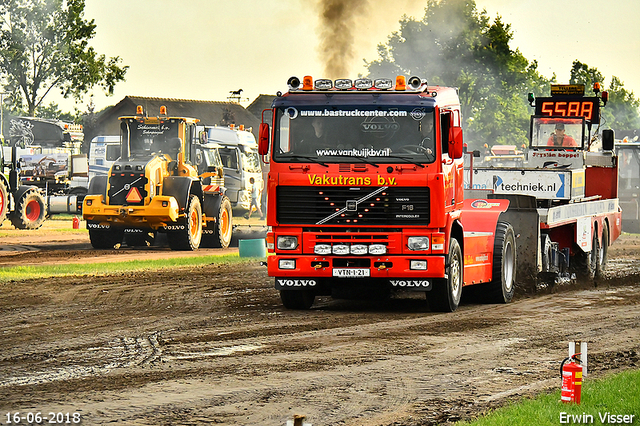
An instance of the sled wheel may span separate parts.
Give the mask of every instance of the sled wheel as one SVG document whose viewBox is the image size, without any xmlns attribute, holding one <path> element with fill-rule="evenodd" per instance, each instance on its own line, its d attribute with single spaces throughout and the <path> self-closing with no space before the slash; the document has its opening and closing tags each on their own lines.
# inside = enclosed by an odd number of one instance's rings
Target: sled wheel
<svg viewBox="0 0 640 426">
<path fill-rule="evenodd" d="M 15 228 L 20 229 L 37 229 L 41 227 L 46 217 L 46 207 L 44 198 L 37 189 L 33 188 L 26 191 L 17 202 L 15 211 L 11 213 L 10 217 L 11 221 Z"/>
</svg>

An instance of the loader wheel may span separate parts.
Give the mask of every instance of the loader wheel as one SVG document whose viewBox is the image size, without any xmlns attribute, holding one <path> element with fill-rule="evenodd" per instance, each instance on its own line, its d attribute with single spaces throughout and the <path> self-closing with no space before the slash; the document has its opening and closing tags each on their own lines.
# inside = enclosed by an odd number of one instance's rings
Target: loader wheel
<svg viewBox="0 0 640 426">
<path fill-rule="evenodd" d="M 609 232 L 607 224 L 603 222 L 603 226 L 602 237 L 599 246 L 598 257 L 596 267 L 595 275 L 596 279 L 602 279 L 604 275 L 604 271 L 608 260 Z"/>
<path fill-rule="evenodd" d="M 514 285 L 516 276 L 516 253 L 515 234 L 511 225 L 504 222 L 498 222 L 495 236 L 494 245 L 493 260 L 492 281 L 486 284 L 488 301 L 491 303 L 508 303 L 512 300 L 515 289 Z"/>
<path fill-rule="evenodd" d="M 453 237 L 450 242 L 449 253 L 446 260 L 447 268 L 447 278 L 434 280 L 432 289 L 426 293 L 426 295 L 431 311 L 438 312 L 452 312 L 456 310 L 459 304 L 462 295 L 463 277 L 463 260 L 461 248 L 457 240 Z"/>
<path fill-rule="evenodd" d="M 0 178 L 0 225 L 1 227 L 4 220 L 5 220 L 8 208 L 8 194 L 7 189 L 3 181 Z"/>
<path fill-rule="evenodd" d="M 214 228 L 205 234 L 203 233 L 201 245 L 202 247 L 211 248 L 228 248 L 231 243 L 233 226 L 232 209 L 230 200 L 225 196 L 221 202 Z"/>
<path fill-rule="evenodd" d="M 125 232 L 124 240 L 126 244 L 130 247 L 150 247 L 154 244 L 156 237 L 156 231 L 154 230 L 143 229 L 142 232 Z"/>
<path fill-rule="evenodd" d="M 46 207 L 44 198 L 37 189 L 33 188 L 26 191 L 17 202 L 15 211 L 10 214 L 10 219 L 15 228 L 20 229 L 37 229 L 41 227 L 46 217 Z"/>
<path fill-rule="evenodd" d="M 172 250 L 195 250 L 199 248 L 202 236 L 202 209 L 200 201 L 197 196 L 192 194 L 189 198 L 187 206 L 185 209 L 185 218 L 180 220 L 177 224 L 180 229 L 170 231 L 167 235 L 169 245 Z"/>
<path fill-rule="evenodd" d="M 124 230 L 116 228 L 98 229 L 89 228 L 89 236 L 92 247 L 96 249 L 119 249 L 124 239 Z"/>
<path fill-rule="evenodd" d="M 295 310 L 306 310 L 310 309 L 314 302 L 315 298 L 315 294 L 310 290 L 280 290 L 280 294 L 281 300 L 285 308 Z"/>
</svg>

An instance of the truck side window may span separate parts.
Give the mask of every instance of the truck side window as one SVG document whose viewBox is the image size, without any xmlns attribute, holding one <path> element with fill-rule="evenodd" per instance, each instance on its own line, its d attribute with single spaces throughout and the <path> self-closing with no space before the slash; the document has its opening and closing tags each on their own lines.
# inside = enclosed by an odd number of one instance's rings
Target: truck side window
<svg viewBox="0 0 640 426">
<path fill-rule="evenodd" d="M 442 150 L 443 154 L 448 154 L 448 140 L 449 136 L 450 118 L 450 112 L 446 111 L 440 115 L 441 140 Z"/>
</svg>

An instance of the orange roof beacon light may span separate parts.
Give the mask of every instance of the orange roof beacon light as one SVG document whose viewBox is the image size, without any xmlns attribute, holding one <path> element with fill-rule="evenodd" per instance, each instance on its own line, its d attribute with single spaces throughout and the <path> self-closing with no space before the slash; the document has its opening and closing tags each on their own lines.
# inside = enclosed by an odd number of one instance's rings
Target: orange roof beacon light
<svg viewBox="0 0 640 426">
<path fill-rule="evenodd" d="M 594 82 L 593 86 L 593 90 L 595 94 L 598 94 L 601 90 L 601 84 L 598 82 Z"/>
<path fill-rule="evenodd" d="M 245 129 L 245 128 L 244 124 L 240 124 L 242 125 L 239 125 L 239 129 L 240 131 L 244 131 Z"/>
<path fill-rule="evenodd" d="M 303 85 L 302 90 L 308 91 L 313 90 L 313 78 L 310 76 L 305 76 L 303 79 Z"/>
<path fill-rule="evenodd" d="M 166 116 L 167 114 L 167 107 L 163 105 L 161 106 L 160 107 L 160 115 L 162 116 Z"/>
<path fill-rule="evenodd" d="M 141 105 L 137 105 L 136 110 L 136 115 L 142 116 L 144 112 L 143 110 L 143 106 Z"/>
<path fill-rule="evenodd" d="M 406 80 L 404 76 L 397 76 L 396 79 L 396 85 L 395 90 L 399 91 L 403 91 L 406 90 Z"/>
</svg>

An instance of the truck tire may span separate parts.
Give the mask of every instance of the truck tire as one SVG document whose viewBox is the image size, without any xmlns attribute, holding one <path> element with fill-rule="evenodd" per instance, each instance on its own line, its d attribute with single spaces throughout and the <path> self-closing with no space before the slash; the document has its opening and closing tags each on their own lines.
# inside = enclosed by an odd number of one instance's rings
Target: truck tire
<svg viewBox="0 0 640 426">
<path fill-rule="evenodd" d="M 18 229 L 37 229 L 41 227 L 46 217 L 46 206 L 44 198 L 36 188 L 26 190 L 16 202 L 16 206 L 15 211 L 10 214 L 10 219 L 14 227 Z"/>
<path fill-rule="evenodd" d="M 462 295 L 463 277 L 463 261 L 462 252 L 459 243 L 455 238 L 451 238 L 449 250 L 446 260 L 446 265 L 447 277 L 443 279 L 438 279 L 434 280 L 432 288 L 426 295 L 431 311 L 436 312 L 452 312 L 457 309 Z"/>
<path fill-rule="evenodd" d="M 185 209 L 185 217 L 178 222 L 178 229 L 172 230 L 167 234 L 169 246 L 173 250 L 195 250 L 199 248 L 202 236 L 202 207 L 199 199 L 196 195 L 190 194 L 187 205 Z"/>
<path fill-rule="evenodd" d="M 208 247 L 221 248 L 228 248 L 232 238 L 233 221 L 232 220 L 232 209 L 230 200 L 225 196 L 221 202 L 213 234 L 209 234 L 210 244 Z"/>
<path fill-rule="evenodd" d="M 494 244 L 493 260 L 492 281 L 486 284 L 488 301 L 491 303 L 507 303 L 511 302 L 515 289 L 516 267 L 516 251 L 515 234 L 512 226 L 505 222 L 498 222 L 496 229 Z"/>
<path fill-rule="evenodd" d="M 94 249 L 119 249 L 124 239 L 124 230 L 115 228 L 101 229 L 95 229 L 89 228 L 89 236 L 91 244 Z"/>
<path fill-rule="evenodd" d="M 285 308 L 295 310 L 306 310 L 310 309 L 313 304 L 315 299 L 315 295 L 312 290 L 280 290 L 280 294 L 281 300 Z"/>
<path fill-rule="evenodd" d="M 603 223 L 602 237 L 599 246 L 598 257 L 596 266 L 595 277 L 597 279 L 602 279 L 604 276 L 604 271 L 606 267 L 608 259 L 609 233 L 608 225 L 605 223 Z"/>
<path fill-rule="evenodd" d="M 0 178 L 0 227 L 5 219 L 7 214 L 8 206 L 8 193 L 7 188 L 2 178 Z"/>
</svg>

